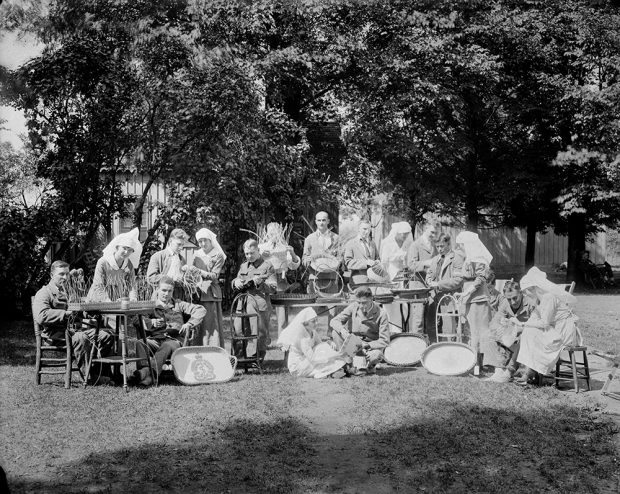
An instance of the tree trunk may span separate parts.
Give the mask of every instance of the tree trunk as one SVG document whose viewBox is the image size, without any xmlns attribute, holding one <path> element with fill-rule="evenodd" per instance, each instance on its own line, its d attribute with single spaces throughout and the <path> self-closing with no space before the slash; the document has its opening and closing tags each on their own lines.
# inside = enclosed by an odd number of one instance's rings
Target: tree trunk
<svg viewBox="0 0 620 494">
<path fill-rule="evenodd" d="M 573 281 L 577 283 L 583 283 L 583 275 L 578 268 L 581 253 L 585 250 L 586 235 L 585 230 L 585 218 L 583 214 L 573 214 L 568 219 L 568 255 L 567 276 L 566 281 L 569 283 Z"/>
<path fill-rule="evenodd" d="M 536 242 L 537 234 L 537 230 L 536 225 L 534 221 L 529 221 L 526 227 L 527 235 L 526 242 L 525 261 L 525 265 L 526 269 L 531 268 L 535 263 Z"/>
<path fill-rule="evenodd" d="M 132 223 L 134 228 L 141 228 L 142 224 L 142 219 L 144 207 L 147 201 L 148 196 L 151 188 L 158 176 L 154 174 L 149 177 L 149 179 L 143 189 L 142 193 L 136 202 L 134 207 Z"/>
</svg>

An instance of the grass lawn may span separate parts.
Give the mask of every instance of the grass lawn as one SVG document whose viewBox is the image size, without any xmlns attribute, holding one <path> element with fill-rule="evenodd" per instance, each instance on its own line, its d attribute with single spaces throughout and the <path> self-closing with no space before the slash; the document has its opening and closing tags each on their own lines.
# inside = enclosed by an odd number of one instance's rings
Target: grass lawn
<svg viewBox="0 0 620 494">
<path fill-rule="evenodd" d="M 523 389 L 515 385 L 486 383 L 472 377 L 448 378 L 429 375 L 423 368 L 382 368 L 378 375 L 364 378 L 313 380 L 292 378 L 281 366 L 282 353 L 275 350 L 268 352 L 268 370 L 264 375 L 246 374 L 220 385 L 185 387 L 169 381 L 156 388 L 124 390 L 109 386 L 63 389 L 60 380 L 43 376 L 47 384 L 34 386 L 32 326 L 26 322 L 8 324 L 0 330 L 0 463 L 7 472 L 12 492 L 202 492 L 361 493 L 414 492 L 507 492 L 618 493 L 620 482 L 617 428 L 594 393 L 575 394 L 550 387 Z M 588 346 L 620 354 L 620 296 L 583 295 L 576 308 Z"/>
</svg>

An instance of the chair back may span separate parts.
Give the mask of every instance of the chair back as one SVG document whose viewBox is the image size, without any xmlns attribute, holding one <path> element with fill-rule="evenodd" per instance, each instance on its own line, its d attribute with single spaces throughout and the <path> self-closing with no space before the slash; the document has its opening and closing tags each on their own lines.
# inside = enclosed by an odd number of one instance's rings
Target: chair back
<svg viewBox="0 0 620 494">
<path fill-rule="evenodd" d="M 31 313 L 32 311 L 33 324 L 35 336 L 41 336 L 42 332 L 42 328 L 40 324 L 36 321 L 34 309 L 34 302 L 35 296 L 31 297 Z"/>
<path fill-rule="evenodd" d="M 572 282 L 568 284 L 558 284 L 563 287 L 565 291 L 568 291 L 568 293 L 572 294 L 574 290 L 576 284 L 574 280 L 573 282 Z"/>
</svg>

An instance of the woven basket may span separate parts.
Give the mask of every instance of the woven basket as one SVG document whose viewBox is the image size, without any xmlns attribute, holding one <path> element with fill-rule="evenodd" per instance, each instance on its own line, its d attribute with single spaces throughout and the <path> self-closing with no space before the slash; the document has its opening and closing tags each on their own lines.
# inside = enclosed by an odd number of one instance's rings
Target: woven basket
<svg viewBox="0 0 620 494">
<path fill-rule="evenodd" d="M 317 272 L 330 271 L 337 271 L 340 265 L 340 259 L 333 257 L 320 257 L 312 261 L 311 265 L 313 269 Z"/>
<path fill-rule="evenodd" d="M 271 296 L 271 300 L 274 305 L 284 305 L 312 303 L 316 302 L 316 295 L 301 293 L 277 293 L 272 295 Z"/>
<path fill-rule="evenodd" d="M 270 255 L 267 260 L 271 263 L 275 270 L 278 271 L 286 270 L 288 267 L 287 254 L 287 250 L 283 250 L 281 251 L 271 251 Z"/>
</svg>

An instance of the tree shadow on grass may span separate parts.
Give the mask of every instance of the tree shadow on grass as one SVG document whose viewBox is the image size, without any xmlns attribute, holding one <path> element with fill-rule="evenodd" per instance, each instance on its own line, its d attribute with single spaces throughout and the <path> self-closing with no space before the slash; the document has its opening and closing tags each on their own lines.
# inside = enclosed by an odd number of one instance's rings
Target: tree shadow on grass
<svg viewBox="0 0 620 494">
<path fill-rule="evenodd" d="M 323 435 L 297 419 L 288 417 L 259 420 L 234 419 L 219 428 L 211 425 L 207 417 L 200 420 L 197 432 L 181 440 L 166 440 L 166 430 L 144 431 L 139 442 L 153 441 L 148 444 L 88 455 L 79 461 L 63 465 L 47 480 L 30 479 L 12 483 L 12 491 L 61 493 L 84 492 L 244 492 L 295 493 L 307 492 L 378 493 L 398 491 L 405 492 L 613 492 L 619 480 L 611 438 L 614 431 L 610 423 L 593 421 L 572 408 L 550 408 L 546 414 L 510 412 L 476 406 L 460 407 L 448 402 L 439 405 L 437 415 L 408 418 L 396 426 L 367 427 Z"/>
</svg>

